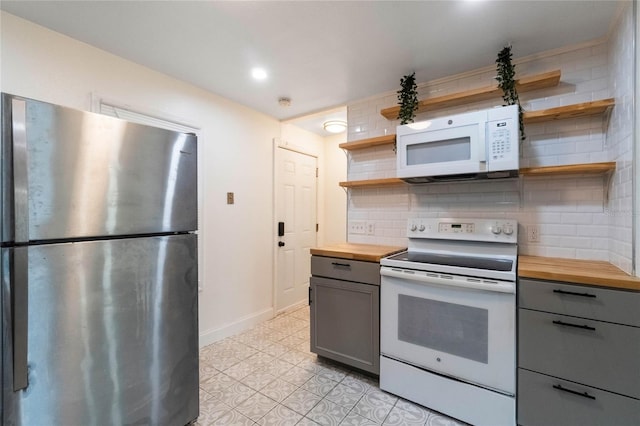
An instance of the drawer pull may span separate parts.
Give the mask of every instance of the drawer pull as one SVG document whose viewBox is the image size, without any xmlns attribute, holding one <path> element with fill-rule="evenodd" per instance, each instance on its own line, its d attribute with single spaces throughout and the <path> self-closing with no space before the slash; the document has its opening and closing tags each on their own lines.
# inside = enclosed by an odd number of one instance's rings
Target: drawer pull
<svg viewBox="0 0 640 426">
<path fill-rule="evenodd" d="M 350 264 L 346 263 L 332 262 L 332 265 L 337 267 L 350 268 L 351 266 Z"/>
<path fill-rule="evenodd" d="M 553 323 L 554 324 L 562 326 L 566 326 L 571 327 L 593 331 L 597 330 L 595 329 L 597 328 L 586 325 L 580 325 L 568 323 L 558 320 L 554 320 Z"/>
<path fill-rule="evenodd" d="M 596 298 L 596 295 L 587 293 L 582 293 L 567 291 L 558 289 L 554 289 L 553 292 L 556 293 L 566 295 L 578 296 L 583 297 L 592 298 Z"/>
<path fill-rule="evenodd" d="M 586 392 L 580 392 L 572 390 L 565 388 L 560 385 L 553 385 L 553 388 L 562 391 L 584 397 L 589 399 L 596 400 L 596 398 Z"/>
</svg>

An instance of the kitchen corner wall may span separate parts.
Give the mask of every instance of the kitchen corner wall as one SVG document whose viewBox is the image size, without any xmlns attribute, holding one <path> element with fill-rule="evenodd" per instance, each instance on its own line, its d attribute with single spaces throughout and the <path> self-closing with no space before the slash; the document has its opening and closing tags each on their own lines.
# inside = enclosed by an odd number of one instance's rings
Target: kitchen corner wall
<svg viewBox="0 0 640 426">
<path fill-rule="evenodd" d="M 320 230 L 324 237 L 324 244 L 329 245 L 346 241 L 347 205 L 347 198 L 345 190 L 336 183 L 347 180 L 347 158 L 344 151 L 339 148 L 339 144 L 346 142 L 347 138 L 346 133 L 342 134 L 329 136 L 324 138 L 324 168 L 320 170 L 321 175 L 320 177 L 325 186 L 324 201 L 324 220 L 320 225 Z"/>
<path fill-rule="evenodd" d="M 617 161 L 617 168 L 613 176 L 529 177 L 512 180 L 351 189 L 348 198 L 348 221 L 371 221 L 375 229 L 374 235 L 348 234 L 348 242 L 406 245 L 406 220 L 415 217 L 452 217 L 515 218 L 519 223 L 519 250 L 521 254 L 609 261 L 629 273 L 633 272 L 632 224 L 633 86 L 633 26 L 632 8 L 630 1 L 621 12 L 617 23 L 607 39 L 538 54 L 515 60 L 517 75 L 523 76 L 561 69 L 561 83 L 557 87 L 520 94 L 524 110 L 536 110 L 613 97 L 617 101 L 610 118 L 598 116 L 525 125 L 526 140 L 521 144 L 521 167 L 528 167 L 611 161 Z M 397 104 L 395 91 L 348 104 L 349 141 L 395 133 L 399 121 L 389 121 L 380 114 L 380 110 Z M 348 152 L 348 180 L 357 180 L 395 177 L 395 154 L 389 145 Z M 495 84 L 495 66 L 485 68 L 421 84 L 418 89 L 420 99 Z M 500 99 L 418 115 L 415 121 L 500 105 Z M 530 224 L 539 226 L 540 242 L 528 242 L 525 231 Z"/>
<path fill-rule="evenodd" d="M 609 61 L 610 66 L 609 83 L 611 94 L 616 100 L 616 105 L 612 113 L 606 137 L 606 147 L 609 154 L 609 161 L 616 161 L 616 171 L 613 176 L 609 197 L 609 203 L 606 207 L 605 212 L 609 219 L 610 235 L 610 262 L 630 273 L 633 266 L 633 187 L 634 171 L 633 164 L 634 146 L 634 94 L 638 92 L 634 82 L 634 64 L 636 60 L 633 41 L 635 36 L 634 12 L 630 1 L 628 7 L 620 17 L 616 32 L 612 35 L 609 45 Z"/>
</svg>

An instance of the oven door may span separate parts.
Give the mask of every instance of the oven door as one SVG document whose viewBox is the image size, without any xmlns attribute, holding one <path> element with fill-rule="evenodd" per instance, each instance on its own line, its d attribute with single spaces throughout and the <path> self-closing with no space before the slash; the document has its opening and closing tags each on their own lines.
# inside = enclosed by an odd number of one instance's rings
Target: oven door
<svg viewBox="0 0 640 426">
<path fill-rule="evenodd" d="M 404 271 L 397 268 L 382 267 L 381 288 L 381 355 L 406 363 L 511 395 L 515 395 L 515 315 L 516 311 L 515 282 L 498 282 L 494 284 L 485 284 L 469 281 L 464 277 L 428 273 L 420 271 Z"/>
</svg>

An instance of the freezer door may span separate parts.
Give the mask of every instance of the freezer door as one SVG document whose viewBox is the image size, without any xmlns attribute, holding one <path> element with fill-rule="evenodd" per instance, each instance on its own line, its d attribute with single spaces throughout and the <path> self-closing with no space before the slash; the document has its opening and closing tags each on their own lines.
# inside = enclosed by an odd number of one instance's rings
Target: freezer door
<svg viewBox="0 0 640 426">
<path fill-rule="evenodd" d="M 3 94 L 2 176 L 3 222 L 3 242 L 73 239 L 101 236 L 147 234 L 196 230 L 197 226 L 197 153 L 195 136 L 136 124 L 102 115 L 78 111 L 42 102 L 13 97 Z"/>
<path fill-rule="evenodd" d="M 15 270 L 11 259 L 15 249 L 2 248 L 3 354 L 3 425 L 184 425 L 198 416 L 197 244 L 195 234 L 32 246 L 28 248 L 28 388 L 13 392 L 13 341 L 11 319 L 22 307 L 11 303 L 11 277 Z"/>
</svg>

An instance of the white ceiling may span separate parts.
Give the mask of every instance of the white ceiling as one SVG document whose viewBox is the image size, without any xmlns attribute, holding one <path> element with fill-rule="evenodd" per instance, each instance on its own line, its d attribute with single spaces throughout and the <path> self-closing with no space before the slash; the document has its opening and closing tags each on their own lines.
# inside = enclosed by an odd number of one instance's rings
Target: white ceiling
<svg viewBox="0 0 640 426">
<path fill-rule="evenodd" d="M 23 1 L 1 0 L 0 9 L 238 102 L 281 120 L 286 120 L 343 106 L 349 102 L 398 89 L 400 77 L 415 71 L 418 83 L 494 64 L 497 51 L 510 42 L 517 57 L 607 36 L 618 10 L 620 1 L 573 0 L 569 1 L 480 0 L 450 1 L 65 1 Z M 250 77 L 250 68 L 263 66 L 270 76 L 259 83 Z M 303 126 L 316 126 L 323 114 L 315 114 L 317 119 L 295 120 Z M 283 107 L 278 104 L 278 97 L 290 97 L 292 106 Z"/>
</svg>

